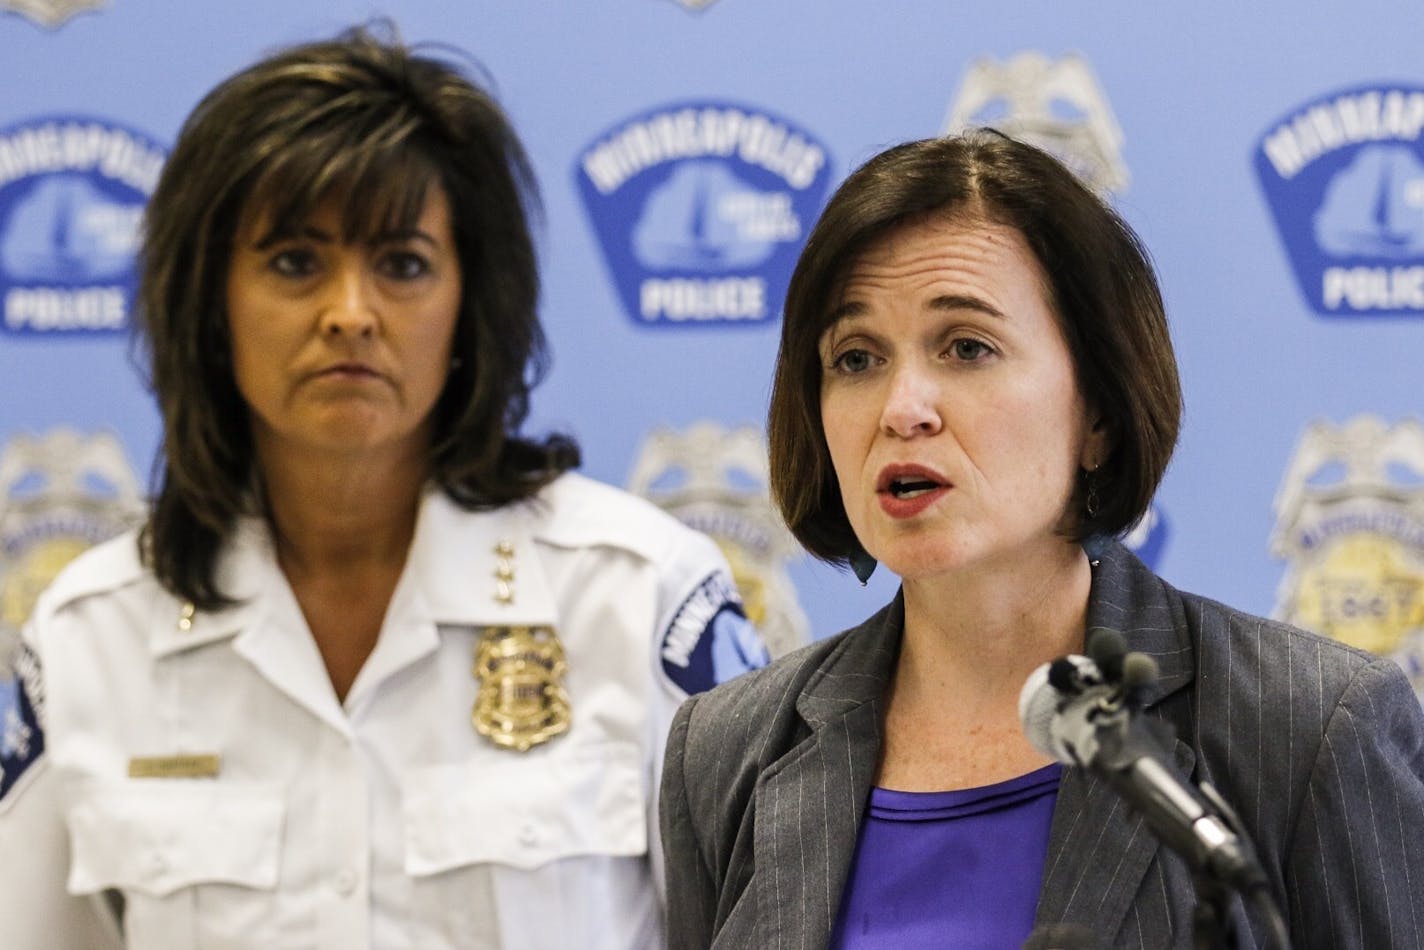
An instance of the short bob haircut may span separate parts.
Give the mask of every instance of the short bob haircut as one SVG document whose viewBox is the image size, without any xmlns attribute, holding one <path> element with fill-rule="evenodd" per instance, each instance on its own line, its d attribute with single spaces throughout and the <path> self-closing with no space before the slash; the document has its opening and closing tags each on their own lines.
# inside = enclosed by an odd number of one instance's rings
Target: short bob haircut
<svg viewBox="0 0 1424 950">
<path fill-rule="evenodd" d="M 154 474 L 160 484 L 141 544 L 142 555 L 166 589 L 204 609 L 229 603 L 215 581 L 216 558 L 239 516 L 265 510 L 247 410 L 234 381 L 225 289 L 236 230 L 245 213 L 263 212 L 279 228 L 295 228 L 326 202 L 339 208 L 343 240 L 359 241 L 414 225 L 431 186 L 445 189 L 464 285 L 449 377 L 435 411 L 430 466 L 431 481 L 466 508 L 490 508 L 528 497 L 561 472 L 578 464 L 578 447 L 560 434 L 537 441 L 519 437 L 531 390 L 546 370 L 545 341 L 536 315 L 539 281 L 528 217 L 539 212 L 538 194 L 527 157 L 499 105 L 456 66 L 358 28 L 329 41 L 296 46 L 273 55 L 223 81 L 200 102 L 185 123 L 148 206 L 140 263 L 138 340 L 162 416 L 164 441 Z"/>
<path fill-rule="evenodd" d="M 962 215 L 1012 227 L 1021 232 L 1043 271 L 1074 362 L 1080 391 L 1109 427 L 1111 454 L 1093 474 L 1082 473 L 1067 530 L 1076 541 L 1095 534 L 1120 535 L 1144 516 L 1175 447 L 1182 412 L 1180 386 L 1159 287 L 1144 247 L 1126 223 L 1063 165 L 1043 151 L 991 130 L 974 130 L 961 135 L 906 143 L 888 149 L 862 165 L 837 189 L 808 238 L 789 285 L 768 419 L 771 492 L 784 520 L 808 552 L 840 567 L 863 554 L 846 515 L 826 441 L 820 409 L 822 366 L 818 348 L 853 263 L 873 242 L 899 227 L 935 215 Z M 1085 497 L 1089 480 L 1097 503 L 1088 515 Z"/>
</svg>

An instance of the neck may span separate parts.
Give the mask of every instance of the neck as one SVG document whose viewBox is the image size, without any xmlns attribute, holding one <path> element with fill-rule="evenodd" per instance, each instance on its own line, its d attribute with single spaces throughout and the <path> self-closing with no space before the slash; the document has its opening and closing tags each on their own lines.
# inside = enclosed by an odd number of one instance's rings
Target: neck
<svg viewBox="0 0 1424 950">
<path fill-rule="evenodd" d="M 1051 544 L 1027 558 L 1020 557 L 1008 568 L 980 570 L 970 574 L 905 581 L 905 638 L 893 688 L 899 699 L 932 701 L 941 708 L 947 700 L 965 711 L 1016 704 L 1019 690 L 1034 668 L 1065 653 L 1082 652 L 1092 570 L 1079 545 L 1064 542 Z"/>
<path fill-rule="evenodd" d="M 428 469 L 423 456 L 406 455 L 383 458 L 337 459 L 315 454 L 285 453 L 259 450 L 266 508 L 273 530 L 279 562 L 289 576 L 402 564 L 410 545 Z"/>
</svg>

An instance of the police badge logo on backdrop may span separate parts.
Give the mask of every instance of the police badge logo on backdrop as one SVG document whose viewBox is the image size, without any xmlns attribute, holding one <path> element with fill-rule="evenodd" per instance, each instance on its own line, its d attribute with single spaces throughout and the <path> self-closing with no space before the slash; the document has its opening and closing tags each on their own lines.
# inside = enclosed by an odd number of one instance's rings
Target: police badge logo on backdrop
<svg viewBox="0 0 1424 950">
<path fill-rule="evenodd" d="M 37 658 L 21 642 L 20 632 L 40 593 L 66 563 L 84 549 L 137 523 L 142 513 L 139 485 L 116 438 L 105 433 L 86 437 L 72 430 L 58 429 L 43 436 L 18 435 L 0 450 L 0 805 L 43 751 L 43 693 Z"/>
<path fill-rule="evenodd" d="M 26 17 L 41 26 L 55 30 L 80 13 L 99 9 L 105 5 L 105 0 L 0 0 L 0 11 L 9 12 Z"/>
<path fill-rule="evenodd" d="M 1272 553 L 1288 562 L 1280 587 L 1276 612 L 1280 618 L 1400 662 L 1424 700 L 1424 426 L 1412 419 L 1391 425 L 1366 414 L 1339 426 L 1319 421 L 1305 431 L 1289 464 L 1275 501 L 1277 522 L 1271 543 Z"/>
<path fill-rule="evenodd" d="M 762 325 L 777 318 L 795 260 L 826 193 L 830 171 L 826 149 L 815 137 L 789 120 L 750 106 L 710 101 L 670 104 L 616 124 L 581 153 L 573 174 L 626 314 L 637 326 L 675 327 L 693 324 Z"/>
<path fill-rule="evenodd" d="M 784 565 L 801 549 L 774 511 L 768 496 L 768 466 L 765 442 L 759 430 L 750 426 L 728 428 L 711 421 L 698 423 L 681 432 L 664 428 L 651 431 L 641 446 L 628 483 L 629 490 L 654 502 L 684 523 L 714 538 L 728 560 L 748 620 L 759 632 L 771 656 L 779 656 L 809 641 L 809 626 Z M 684 652 L 674 647 L 664 651 L 664 662 L 681 662 Z"/>
<path fill-rule="evenodd" d="M 144 511 L 139 483 L 117 438 L 109 433 L 84 434 L 61 427 L 41 435 L 18 434 L 0 448 L 0 636 L 17 637 L 39 594 L 68 562 L 80 552 L 139 523 Z"/>
<path fill-rule="evenodd" d="M 1424 146 L 1420 137 L 1424 122 L 1424 87 L 1375 83 L 1331 93 L 1296 108 L 1274 123 L 1257 144 L 1254 165 L 1304 299 L 1315 312 L 1332 318 L 1424 314 Z"/>
<path fill-rule="evenodd" d="M 134 263 L 143 208 L 154 188 L 166 153 L 144 134 L 103 119 L 71 116 L 37 118 L 0 131 L 0 332 L 24 336 L 123 332 L 127 328 L 136 285 Z"/>
<path fill-rule="evenodd" d="M 1124 135 L 1087 59 L 1071 54 L 1055 60 L 1037 51 L 1022 51 L 1003 63 L 986 56 L 974 62 L 962 82 L 947 113 L 943 133 L 952 134 L 974 126 L 990 126 L 1047 151 L 1075 172 L 1079 178 L 1103 196 L 1122 192 L 1129 182 L 1128 171 L 1122 156 Z"/>
</svg>

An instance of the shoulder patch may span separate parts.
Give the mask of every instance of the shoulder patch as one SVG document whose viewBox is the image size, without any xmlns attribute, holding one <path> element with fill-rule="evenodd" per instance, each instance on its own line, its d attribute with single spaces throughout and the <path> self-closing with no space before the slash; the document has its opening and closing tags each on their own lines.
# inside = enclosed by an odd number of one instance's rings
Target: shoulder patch
<svg viewBox="0 0 1424 950">
<path fill-rule="evenodd" d="M 724 570 L 716 570 L 697 585 L 675 612 L 660 638 L 660 659 L 663 672 L 674 685 L 689 695 L 705 691 L 742 673 L 765 666 L 770 660 L 768 651 L 755 628 L 747 618 L 732 578 Z"/>
<path fill-rule="evenodd" d="M 535 529 L 536 538 L 558 546 L 573 547 L 600 545 L 623 549 L 649 561 L 660 561 L 669 557 L 691 529 L 651 502 L 626 491 L 575 473 L 565 473 L 544 490 L 542 497 L 549 503 L 543 510 L 546 514 Z"/>
<path fill-rule="evenodd" d="M 44 693 L 38 657 L 27 645 L 20 645 L 8 663 L 0 664 L 0 804 L 4 801 L 29 768 L 39 760 L 44 750 L 42 723 L 44 711 Z"/>
</svg>

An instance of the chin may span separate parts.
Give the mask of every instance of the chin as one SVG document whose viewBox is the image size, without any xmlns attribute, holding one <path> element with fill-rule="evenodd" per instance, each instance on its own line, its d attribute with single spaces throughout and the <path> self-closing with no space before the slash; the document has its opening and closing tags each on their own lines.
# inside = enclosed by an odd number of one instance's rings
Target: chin
<svg viewBox="0 0 1424 950">
<path fill-rule="evenodd" d="M 943 537 L 910 540 L 902 540 L 888 544 L 875 545 L 880 550 L 871 552 L 879 563 L 904 580 L 914 580 L 943 575 L 963 568 L 972 562 L 971 552 L 965 550 L 963 546 Z"/>
</svg>

